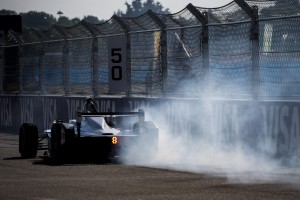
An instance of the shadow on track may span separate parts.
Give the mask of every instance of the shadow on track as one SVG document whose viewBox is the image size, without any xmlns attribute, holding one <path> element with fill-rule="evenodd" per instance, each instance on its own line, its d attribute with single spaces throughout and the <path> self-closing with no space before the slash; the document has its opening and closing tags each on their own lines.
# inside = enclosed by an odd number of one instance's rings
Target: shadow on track
<svg viewBox="0 0 300 200">
<path fill-rule="evenodd" d="M 10 157 L 6 158 L 3 158 L 3 160 L 24 160 L 24 158 L 20 157 Z"/>
<path fill-rule="evenodd" d="M 46 156 L 41 156 L 40 159 L 37 159 L 33 161 L 33 165 L 45 165 L 52 166 L 71 165 L 77 165 L 94 164 L 99 165 L 118 164 L 122 164 L 119 159 L 115 158 L 111 159 L 97 159 L 88 157 L 82 158 L 83 157 L 77 158 L 64 158 L 56 159 Z"/>
</svg>

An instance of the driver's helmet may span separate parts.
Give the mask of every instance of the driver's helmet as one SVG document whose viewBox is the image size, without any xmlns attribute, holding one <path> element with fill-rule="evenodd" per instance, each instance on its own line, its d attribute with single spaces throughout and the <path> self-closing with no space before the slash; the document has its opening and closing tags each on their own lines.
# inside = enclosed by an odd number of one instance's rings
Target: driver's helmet
<svg viewBox="0 0 300 200">
<path fill-rule="evenodd" d="M 94 100 L 91 98 L 87 98 L 87 99 L 84 105 L 83 112 L 90 113 L 98 113 L 98 112 L 95 105 Z"/>
</svg>

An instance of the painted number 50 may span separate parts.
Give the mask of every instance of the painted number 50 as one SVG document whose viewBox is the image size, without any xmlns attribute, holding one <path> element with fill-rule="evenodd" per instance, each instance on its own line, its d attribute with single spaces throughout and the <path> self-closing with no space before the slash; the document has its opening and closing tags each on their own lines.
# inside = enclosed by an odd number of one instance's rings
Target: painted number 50
<svg viewBox="0 0 300 200">
<path fill-rule="evenodd" d="M 119 64 L 123 61 L 122 60 L 121 48 L 115 48 L 111 49 L 111 58 L 112 56 L 111 62 L 114 63 Z M 114 65 L 114 67 L 113 65 L 111 69 L 112 71 L 112 80 L 121 80 L 122 78 L 122 67 L 118 65 Z"/>
</svg>

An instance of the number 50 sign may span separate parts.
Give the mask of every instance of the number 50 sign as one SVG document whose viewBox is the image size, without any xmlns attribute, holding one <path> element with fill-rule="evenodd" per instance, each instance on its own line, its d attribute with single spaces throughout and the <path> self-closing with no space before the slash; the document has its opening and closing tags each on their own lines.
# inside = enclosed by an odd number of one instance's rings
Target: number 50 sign
<svg viewBox="0 0 300 200">
<path fill-rule="evenodd" d="M 127 92 L 127 62 L 126 64 L 127 56 L 127 40 L 126 36 L 117 36 L 113 37 L 109 37 L 108 40 L 108 65 L 109 87 L 109 91 L 110 93 L 123 92 Z"/>
</svg>

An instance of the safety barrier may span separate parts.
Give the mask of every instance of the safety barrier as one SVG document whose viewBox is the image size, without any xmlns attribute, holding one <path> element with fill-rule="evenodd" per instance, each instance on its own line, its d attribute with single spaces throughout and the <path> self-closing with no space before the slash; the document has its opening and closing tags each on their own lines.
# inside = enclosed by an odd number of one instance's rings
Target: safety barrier
<svg viewBox="0 0 300 200">
<path fill-rule="evenodd" d="M 205 98 L 209 97 L 254 99 L 265 98 L 297 98 L 300 93 L 300 83 L 298 73 L 300 69 L 300 28 L 299 1 L 278 1 L 236 0 L 222 7 L 209 9 L 194 6 L 190 4 L 177 13 L 166 15 L 154 13 L 150 10 L 143 15 L 133 18 L 121 18 L 115 15 L 106 22 L 99 24 L 89 24 L 83 21 L 72 27 L 63 27 L 55 25 L 47 31 L 43 32 L 30 29 L 20 34 L 10 31 L 6 37 L 2 38 L 0 51 L 2 60 L 0 68 L 0 93 L 5 94 L 76 96 L 80 95 L 98 97 L 109 95 L 132 97 L 184 97 Z M 109 38 L 121 35 L 127 37 L 126 73 L 128 77 L 128 86 L 125 92 L 111 94 L 109 90 L 108 49 L 108 42 Z"/>
</svg>

